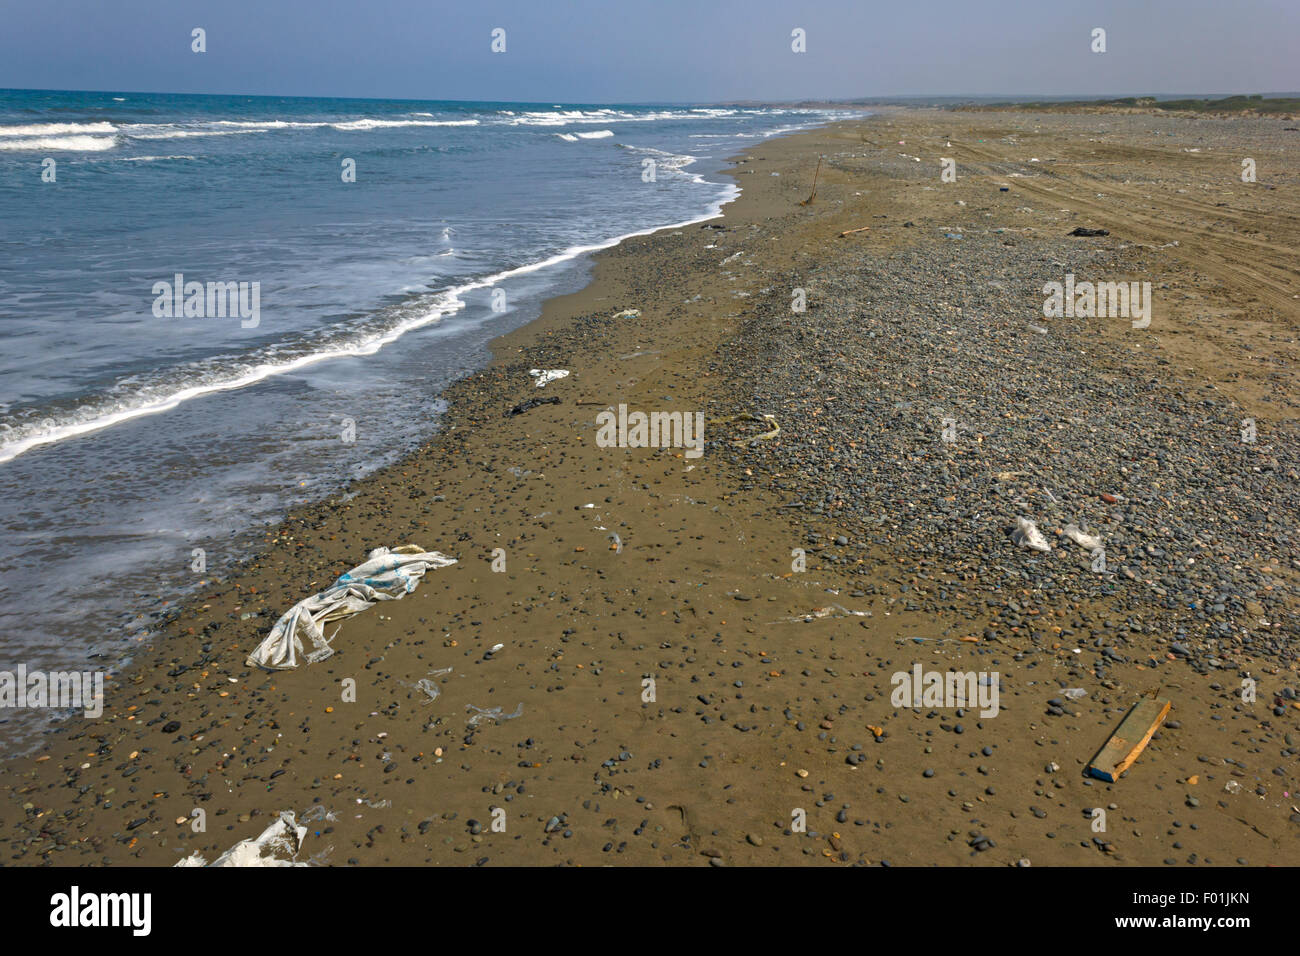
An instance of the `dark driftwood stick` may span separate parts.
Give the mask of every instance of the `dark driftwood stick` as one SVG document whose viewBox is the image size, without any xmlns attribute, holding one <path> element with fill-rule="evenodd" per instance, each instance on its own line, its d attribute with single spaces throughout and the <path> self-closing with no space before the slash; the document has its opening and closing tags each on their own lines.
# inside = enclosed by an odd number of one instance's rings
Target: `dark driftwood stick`
<svg viewBox="0 0 1300 956">
<path fill-rule="evenodd" d="M 822 159 L 819 155 L 818 164 L 815 173 L 812 191 L 808 199 L 799 203 L 802 205 L 809 205 L 814 201 L 816 193 L 816 188 Z"/>
</svg>

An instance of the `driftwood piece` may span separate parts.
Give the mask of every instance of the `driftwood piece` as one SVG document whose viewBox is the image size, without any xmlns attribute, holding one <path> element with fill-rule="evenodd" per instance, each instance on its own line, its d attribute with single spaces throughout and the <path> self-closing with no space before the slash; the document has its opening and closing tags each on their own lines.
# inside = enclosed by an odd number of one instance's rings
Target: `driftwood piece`
<svg viewBox="0 0 1300 956">
<path fill-rule="evenodd" d="M 1135 762 L 1171 709 L 1171 700 L 1152 696 L 1140 699 L 1130 710 L 1110 737 L 1089 764 L 1087 770 L 1088 774 L 1113 783 Z"/>
<path fill-rule="evenodd" d="M 815 172 L 811 195 L 805 200 L 800 202 L 800 205 L 804 205 L 804 206 L 812 204 L 816 195 L 816 189 L 822 158 L 819 156 L 817 167 Z"/>
</svg>

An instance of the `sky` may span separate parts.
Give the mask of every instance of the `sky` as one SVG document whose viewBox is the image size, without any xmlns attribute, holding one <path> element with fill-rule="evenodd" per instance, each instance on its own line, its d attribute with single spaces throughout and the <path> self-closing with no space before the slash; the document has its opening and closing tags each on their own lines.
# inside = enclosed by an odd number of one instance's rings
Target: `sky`
<svg viewBox="0 0 1300 956">
<path fill-rule="evenodd" d="M 0 88 L 15 88 L 581 103 L 699 102 L 863 98 L 906 95 L 1017 96 L 1258 93 L 1300 90 L 1300 0 L 770 0 L 264 0 L 0 0 Z M 206 53 L 191 51 L 193 28 L 206 30 Z M 1106 53 L 1092 52 L 1094 27 L 1106 30 Z M 492 31 L 505 30 L 505 53 L 492 52 Z M 806 52 L 792 50 L 795 29 L 804 30 Z"/>
</svg>

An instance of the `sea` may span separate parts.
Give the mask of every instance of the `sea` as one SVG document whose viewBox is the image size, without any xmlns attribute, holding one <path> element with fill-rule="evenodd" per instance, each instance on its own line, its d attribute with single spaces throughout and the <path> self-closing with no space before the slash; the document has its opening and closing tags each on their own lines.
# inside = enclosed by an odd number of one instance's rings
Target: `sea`
<svg viewBox="0 0 1300 956">
<path fill-rule="evenodd" d="M 247 556 L 259 535 L 296 505 L 325 497 L 415 448 L 438 428 L 443 388 L 489 361 L 488 341 L 537 317 L 543 299 L 579 288 L 589 279 L 590 253 L 638 233 L 710 219 L 740 190 L 722 171 L 729 156 L 765 138 L 845 118 L 844 111 L 796 108 L 417 101 L 0 90 L 0 670 L 120 669 L 178 603 Z M 20 728 L 1 711 L 0 740 Z"/>
</svg>

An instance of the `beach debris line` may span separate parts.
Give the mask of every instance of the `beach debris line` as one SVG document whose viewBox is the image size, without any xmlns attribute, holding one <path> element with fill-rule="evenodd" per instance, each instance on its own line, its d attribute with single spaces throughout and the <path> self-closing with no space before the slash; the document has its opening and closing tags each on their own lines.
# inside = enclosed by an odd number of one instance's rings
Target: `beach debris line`
<svg viewBox="0 0 1300 956">
<path fill-rule="evenodd" d="M 1114 783 L 1136 760 L 1146 747 L 1154 733 L 1165 719 L 1172 707 L 1171 701 L 1152 694 L 1141 699 L 1131 708 L 1118 727 L 1090 762 L 1086 771 L 1089 775 Z"/>
<path fill-rule="evenodd" d="M 257 838 L 240 841 L 210 865 L 198 851 L 176 863 L 175 867 L 304 867 L 312 865 L 308 862 L 296 860 L 308 831 L 306 827 L 296 824 L 294 812 L 285 811 L 280 813 L 277 820 L 263 831 Z"/>
<path fill-rule="evenodd" d="M 281 616 L 265 639 L 246 659 L 246 665 L 276 670 L 297 668 L 300 656 L 310 664 L 326 659 L 334 653 L 331 644 L 339 629 L 326 638 L 321 625 L 350 617 L 382 600 L 396 600 L 415 590 L 420 578 L 428 571 L 456 564 L 456 560 L 438 552 L 428 552 L 418 545 L 408 544 L 392 549 L 382 547 L 372 550 L 365 562 L 340 576 L 330 587 L 299 602 Z M 311 640 L 312 649 L 304 653 L 304 638 Z"/>
<path fill-rule="evenodd" d="M 543 398 L 531 399 L 516 405 L 506 413 L 506 417 L 518 415 L 531 409 L 542 405 L 555 404 L 561 404 L 561 399 L 557 397 L 549 397 Z"/>
<path fill-rule="evenodd" d="M 1019 546 L 1045 552 L 1052 551 L 1052 546 L 1038 529 L 1033 520 L 1023 517 L 1017 517 L 1015 526 L 1012 532 L 1012 540 Z"/>
<path fill-rule="evenodd" d="M 549 383 L 566 377 L 570 374 L 569 370 L 563 369 L 553 369 L 549 370 L 535 369 L 529 369 L 529 375 L 536 379 L 535 387 L 539 388 L 543 387 Z"/>
</svg>

